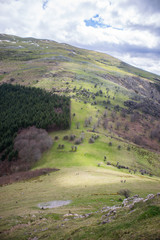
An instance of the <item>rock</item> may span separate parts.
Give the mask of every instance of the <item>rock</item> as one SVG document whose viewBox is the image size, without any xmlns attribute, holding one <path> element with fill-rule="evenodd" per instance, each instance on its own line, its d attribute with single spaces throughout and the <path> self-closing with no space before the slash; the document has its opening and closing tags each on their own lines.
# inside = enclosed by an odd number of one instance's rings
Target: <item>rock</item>
<svg viewBox="0 0 160 240">
<path fill-rule="evenodd" d="M 138 198 L 139 197 L 138 193 L 137 195 L 134 195 L 133 198 Z"/>
<path fill-rule="evenodd" d="M 124 207 L 127 206 L 128 203 L 128 199 L 124 199 L 122 203 Z"/>
<path fill-rule="evenodd" d="M 149 194 L 147 197 L 148 201 L 150 199 L 152 199 L 156 196 L 153 194 Z"/>
<path fill-rule="evenodd" d="M 33 237 L 35 238 L 29 239 L 32 240 L 38 240 L 38 237 Z"/>
<path fill-rule="evenodd" d="M 78 214 L 74 214 L 75 217 L 78 217 Z"/>
<path fill-rule="evenodd" d="M 154 198 L 156 196 L 153 194 L 149 194 L 145 200 L 144 198 L 144 202 L 145 202 Z"/>
<path fill-rule="evenodd" d="M 101 225 L 102 224 L 105 224 L 110 222 L 110 220 L 109 219 L 102 221 Z"/>
<path fill-rule="evenodd" d="M 133 210 L 132 210 L 128 213 L 130 214 L 135 211 L 137 210 L 135 209 Z"/>
<path fill-rule="evenodd" d="M 65 221 L 69 221 L 69 219 L 67 218 L 65 219 L 63 220 Z"/>
<path fill-rule="evenodd" d="M 158 198 L 160 196 L 160 192 L 158 192 L 157 194 Z"/>
<path fill-rule="evenodd" d="M 140 202 L 144 200 L 144 198 L 137 198 L 133 200 L 133 202 L 134 204 Z"/>
<path fill-rule="evenodd" d="M 134 204 L 131 204 L 127 206 L 131 211 L 134 207 Z"/>
<path fill-rule="evenodd" d="M 70 213 L 66 214 L 62 217 L 65 217 L 74 216 L 74 214 Z"/>
<path fill-rule="evenodd" d="M 106 208 L 104 210 L 104 208 L 100 211 L 102 212 L 107 212 L 111 209 L 108 207 Z"/>
</svg>

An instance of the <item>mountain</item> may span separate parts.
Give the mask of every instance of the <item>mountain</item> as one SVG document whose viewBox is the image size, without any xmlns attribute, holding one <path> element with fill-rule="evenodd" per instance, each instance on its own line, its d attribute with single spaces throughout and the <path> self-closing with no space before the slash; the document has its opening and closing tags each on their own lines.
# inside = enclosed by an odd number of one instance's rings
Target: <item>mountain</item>
<svg viewBox="0 0 160 240">
<path fill-rule="evenodd" d="M 44 175 L 25 181 L 19 181 L 31 157 L 25 157 L 27 163 L 23 162 L 19 151 L 18 159 L 10 162 L 6 159 L 0 162 L 0 166 L 14 171 L 13 175 L 0 177 L 0 184 L 4 186 L 0 187 L 0 215 L 1 219 L 0 234 L 0 239 L 107 239 L 130 239 L 160 239 L 160 234 L 158 225 L 160 218 L 159 212 L 160 200 L 158 193 L 160 184 L 160 126 L 159 122 L 160 116 L 160 76 L 141 70 L 103 53 L 78 48 L 65 44 L 43 39 L 27 38 L 21 38 L 16 36 L 0 34 L 0 87 L 7 86 L 14 91 L 13 85 L 22 85 L 26 88 L 14 86 L 19 89 L 31 89 L 34 93 L 36 88 L 46 89 L 45 94 L 52 96 L 56 95 L 69 97 L 71 102 L 68 108 L 70 112 L 70 126 L 66 129 L 58 128 L 49 129 L 47 125 L 45 127 L 53 141 L 53 146 L 45 152 L 39 160 L 32 163 L 30 174 L 34 170 L 44 172 Z M 16 100 L 20 109 L 11 111 L 12 115 L 5 114 L 11 119 L 17 114 L 23 115 L 30 119 L 32 108 L 28 109 L 26 105 L 28 101 L 32 104 L 32 97 L 17 92 Z M 59 208 L 39 209 L 38 204 L 51 202 L 56 200 L 71 201 L 70 204 Z M 15 96 L 10 92 L 7 96 L 7 103 L 2 97 L 4 89 L 0 97 L 1 103 L 1 110 L 4 103 L 6 109 L 15 104 Z M 116 209 L 115 205 L 122 206 L 124 198 L 132 195 L 132 200 L 141 198 L 140 202 L 132 206 L 132 202 L 128 207 Z M 42 107 L 42 97 L 40 93 L 34 100 L 33 105 Z M 52 105 L 46 115 L 47 121 L 50 116 L 49 112 L 56 109 Z M 37 106 L 35 117 L 39 125 L 39 110 Z M 5 186 L 1 183 L 7 182 L 7 176 L 13 184 Z M 153 199 L 149 197 L 147 201 L 143 201 L 148 194 L 154 194 Z M 56 107 L 57 118 L 64 106 L 60 108 Z M 48 169 L 61 169 L 58 171 L 48 173 Z M 23 142 L 25 144 L 25 135 L 29 134 L 24 129 Z M 10 123 L 3 129 L 11 129 Z M 50 117 L 49 122 L 55 124 Z M 143 230 L 146 225 L 148 226 L 146 231 Z M 41 117 L 41 122 L 46 119 Z M 16 135 L 20 138 L 19 131 Z M 34 148 L 31 141 L 30 147 Z M 103 223 L 103 218 L 108 220 Z M 134 228 L 139 229 L 135 233 Z"/>
</svg>

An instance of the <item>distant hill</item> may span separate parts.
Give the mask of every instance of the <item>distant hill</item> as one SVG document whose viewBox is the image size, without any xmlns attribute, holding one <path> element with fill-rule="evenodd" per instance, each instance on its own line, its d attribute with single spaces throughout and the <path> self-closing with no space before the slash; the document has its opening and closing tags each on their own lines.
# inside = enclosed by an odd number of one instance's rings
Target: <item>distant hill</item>
<svg viewBox="0 0 160 240">
<path fill-rule="evenodd" d="M 61 44 L 54 41 L 31 38 L 21 38 L 16 36 L 0 34 L 0 55 L 1 61 L 0 82 L 3 83 L 19 84 L 27 86 L 31 86 L 39 88 L 43 88 L 53 93 L 69 96 L 74 99 L 99 106 L 109 111 L 109 115 L 114 111 L 122 112 L 120 116 L 128 115 L 136 124 L 129 123 L 129 131 L 122 132 L 122 126 L 118 132 L 121 136 L 131 140 L 137 142 L 133 136 L 135 132 L 134 128 L 144 128 L 145 134 L 141 132 L 138 134 L 142 140 L 138 140 L 142 145 L 146 146 L 157 145 L 156 141 L 160 139 L 157 119 L 160 117 L 160 76 L 136 68 L 106 54 L 74 47 L 67 44 Z M 146 140 L 150 136 L 154 137 L 155 141 Z M 144 127 L 153 122 L 151 129 Z M 123 120 L 119 117 L 118 123 Z M 154 134 L 155 130 L 159 134 Z M 155 120 L 149 118 L 155 118 Z"/>
<path fill-rule="evenodd" d="M 142 70 L 131 66 L 109 55 L 98 52 L 86 50 L 44 39 L 22 38 L 1 33 L 0 38 L 0 155 L 0 186 L 0 217 L 1 221 L 0 230 L 0 238 L 7 239 L 98 239 L 160 239 L 159 225 L 160 221 L 160 200 L 159 196 L 160 176 L 160 76 Z M 59 207 L 46 209 L 46 207 L 60 200 L 71 204 Z M 19 159 L 13 156 L 13 147 L 17 152 Z M 5 187 L 5 183 L 13 184 Z M 53 172 L 54 168 L 60 171 Z M 22 165 L 22 157 L 25 163 Z M 31 163 L 28 168 L 27 162 Z M 30 167 L 31 171 L 26 171 Z M 38 175 L 33 174 L 38 171 Z"/>
</svg>

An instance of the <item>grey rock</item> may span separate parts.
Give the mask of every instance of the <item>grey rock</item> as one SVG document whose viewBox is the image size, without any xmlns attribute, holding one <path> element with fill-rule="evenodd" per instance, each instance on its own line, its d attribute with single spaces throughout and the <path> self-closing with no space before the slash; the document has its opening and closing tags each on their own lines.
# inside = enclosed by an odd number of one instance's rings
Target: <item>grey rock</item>
<svg viewBox="0 0 160 240">
<path fill-rule="evenodd" d="M 149 194 L 147 197 L 148 201 L 150 199 L 152 199 L 156 196 L 153 194 Z"/>
<path fill-rule="evenodd" d="M 134 195 L 133 198 L 138 198 L 139 197 L 138 193 L 137 195 Z"/>
<path fill-rule="evenodd" d="M 133 203 L 137 203 L 143 201 L 145 199 L 143 198 L 137 198 L 133 200 Z"/>
<path fill-rule="evenodd" d="M 134 204 L 131 204 L 127 206 L 129 209 L 133 209 L 134 208 Z"/>
</svg>

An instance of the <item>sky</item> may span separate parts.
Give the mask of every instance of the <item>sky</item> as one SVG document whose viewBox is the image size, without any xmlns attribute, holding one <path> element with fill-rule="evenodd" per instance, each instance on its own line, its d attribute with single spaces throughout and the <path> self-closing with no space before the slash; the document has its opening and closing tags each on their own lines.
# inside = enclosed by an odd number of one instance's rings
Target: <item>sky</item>
<svg viewBox="0 0 160 240">
<path fill-rule="evenodd" d="M 62 43 L 67 43 L 82 48 L 89 49 L 106 53 L 118 58 L 132 65 L 160 75 L 160 0 L 0 0 L 0 33 L 3 33 L 15 35 L 22 37 L 32 37 L 53 40 Z"/>
</svg>

